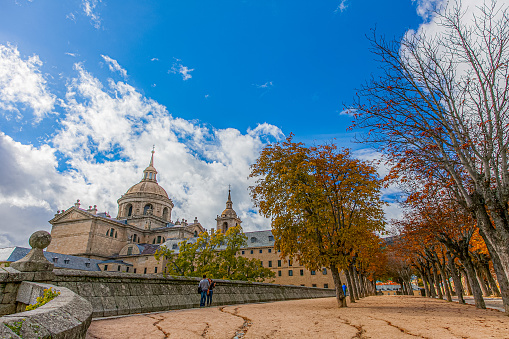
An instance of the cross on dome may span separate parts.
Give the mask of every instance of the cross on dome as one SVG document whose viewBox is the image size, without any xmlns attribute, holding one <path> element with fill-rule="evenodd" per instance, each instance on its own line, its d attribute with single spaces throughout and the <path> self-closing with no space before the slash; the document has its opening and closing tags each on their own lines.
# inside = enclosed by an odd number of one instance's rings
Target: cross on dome
<svg viewBox="0 0 509 339">
<path fill-rule="evenodd" d="M 151 159 L 148 167 L 144 170 L 143 181 L 147 180 L 149 181 L 153 181 L 157 182 L 156 178 L 157 172 L 154 166 L 153 167 L 154 162 L 155 144 L 151 152 Z"/>
</svg>

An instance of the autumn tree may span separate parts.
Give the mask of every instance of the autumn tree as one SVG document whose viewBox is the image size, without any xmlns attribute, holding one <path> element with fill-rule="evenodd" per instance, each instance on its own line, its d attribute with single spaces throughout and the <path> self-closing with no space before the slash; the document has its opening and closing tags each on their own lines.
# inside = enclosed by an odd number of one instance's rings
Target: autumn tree
<svg viewBox="0 0 509 339">
<path fill-rule="evenodd" d="M 263 281 L 275 277 L 274 272 L 268 268 L 264 268 L 259 259 L 248 259 L 237 255 L 240 249 L 247 246 L 246 237 L 242 232 L 239 225 L 228 229 L 225 235 L 218 230 L 211 234 L 203 232 L 194 240 L 185 240 L 179 243 L 179 250 L 175 251 L 162 245 L 156 252 L 154 257 L 158 260 L 166 259 L 166 274 L 180 276 L 185 276 L 200 277 L 204 274 L 217 279 L 259 281 Z"/>
<path fill-rule="evenodd" d="M 429 35 L 422 31 L 407 34 L 401 41 L 388 42 L 375 34 L 371 40 L 374 53 L 379 56 L 382 75 L 373 79 L 360 89 L 355 105 L 356 119 L 355 126 L 366 128 L 371 131 L 365 140 L 376 144 L 396 162 L 409 157 L 418 158 L 428 171 L 440 170 L 446 172 L 451 181 L 451 189 L 475 218 L 492 260 L 502 292 L 505 307 L 509 313 L 509 165 L 508 160 L 509 94 L 509 13 L 507 3 L 486 2 L 470 9 L 475 13 L 467 16 L 459 0 L 451 4 L 451 9 L 436 15 L 437 33 Z"/>
<path fill-rule="evenodd" d="M 315 270 L 326 267 L 330 270 L 333 278 L 339 307 L 346 306 L 339 270 L 347 268 L 351 257 L 352 250 L 363 238 L 363 232 L 372 232 L 381 231 L 384 226 L 382 203 L 380 196 L 381 182 L 374 167 L 367 163 L 353 158 L 348 149 L 340 150 L 334 145 L 325 145 L 314 147 L 306 147 L 301 143 L 294 143 L 291 134 L 285 141 L 266 146 L 252 168 L 251 177 L 256 178 L 256 185 L 251 187 L 251 195 L 261 214 L 271 219 L 276 248 L 281 251 L 281 258 L 294 257 L 308 269 Z"/>
</svg>

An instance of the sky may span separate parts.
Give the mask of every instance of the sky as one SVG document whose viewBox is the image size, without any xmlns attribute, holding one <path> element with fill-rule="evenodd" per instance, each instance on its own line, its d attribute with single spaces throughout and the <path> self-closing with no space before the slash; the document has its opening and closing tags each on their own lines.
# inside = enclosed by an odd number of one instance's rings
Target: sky
<svg viewBox="0 0 509 339">
<path fill-rule="evenodd" d="M 26 246 L 31 233 L 40 229 L 51 231 L 49 221 L 57 211 L 70 208 L 79 198 L 84 208 L 96 204 L 98 209 L 117 216 L 117 199 L 140 180 L 144 168 L 148 165 L 153 144 L 159 182 L 175 204 L 171 220 L 198 218 L 205 228 L 215 227 L 215 218 L 224 208 L 230 184 L 235 209 L 243 221 L 245 232 L 270 228 L 270 221 L 258 215 L 249 196 L 249 167 L 267 143 L 278 141 L 294 132 L 296 140 L 310 145 L 334 141 L 341 147 L 351 147 L 358 158 L 370 160 L 378 157 L 378 153 L 352 141 L 358 131 L 347 131 L 353 117 L 345 113 L 358 88 L 380 71 L 367 38 L 376 29 L 377 34 L 398 40 L 408 32 L 430 26 L 430 11 L 439 0 L 395 0 L 388 2 L 369 0 L 278 1 L 196 1 L 4 0 L 0 6 L 0 213 L 0 247 L 16 245 Z M 389 188 L 385 192 L 387 219 L 401 215 L 396 202 L 397 189 Z"/>
</svg>

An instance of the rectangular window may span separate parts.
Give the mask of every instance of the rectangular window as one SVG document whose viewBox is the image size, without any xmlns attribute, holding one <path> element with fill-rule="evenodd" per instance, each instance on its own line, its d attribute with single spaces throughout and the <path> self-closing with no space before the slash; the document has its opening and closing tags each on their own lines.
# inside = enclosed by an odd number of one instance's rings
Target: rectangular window
<svg viewBox="0 0 509 339">
<path fill-rule="evenodd" d="M 269 241 L 274 241 L 274 238 L 271 234 L 269 237 L 268 235 Z"/>
<path fill-rule="evenodd" d="M 157 236 L 157 242 L 158 244 L 161 243 L 161 236 Z"/>
<path fill-rule="evenodd" d="M 108 269 L 108 265 L 104 265 L 104 271 L 107 271 Z"/>
<path fill-rule="evenodd" d="M 300 271 L 300 276 L 303 276 L 304 275 L 304 271 L 302 268 Z"/>
<path fill-rule="evenodd" d="M 329 284 L 324 284 L 324 288 L 329 288 L 328 285 Z"/>
<path fill-rule="evenodd" d="M 316 275 L 316 271 L 315 270 L 311 270 L 311 275 Z"/>
<path fill-rule="evenodd" d="M 137 273 L 137 269 L 135 268 L 134 267 L 133 273 Z"/>
<path fill-rule="evenodd" d="M 288 273 L 289 276 L 293 276 L 293 270 L 289 270 Z"/>
<path fill-rule="evenodd" d="M 325 268 L 323 268 L 323 275 L 327 275 L 327 269 Z"/>
<path fill-rule="evenodd" d="M 86 267 L 90 267 L 90 263 L 88 262 L 86 263 L 85 264 Z"/>
<path fill-rule="evenodd" d="M 268 261 L 268 267 L 272 267 L 272 261 Z"/>
<path fill-rule="evenodd" d="M 144 270 L 144 274 L 148 273 L 147 272 L 147 268 L 145 266 Z"/>
<path fill-rule="evenodd" d="M 250 254 L 253 254 L 254 253 L 252 249 L 250 252 Z"/>
<path fill-rule="evenodd" d="M 69 264 L 70 260 L 68 259 L 64 259 L 64 263 L 67 264 Z"/>
<path fill-rule="evenodd" d="M 52 259 L 54 263 L 57 263 L 58 262 L 58 258 L 57 257 L 53 257 Z"/>
<path fill-rule="evenodd" d="M 282 276 L 282 272 L 280 269 L 278 272 L 278 276 Z"/>
<path fill-rule="evenodd" d="M 129 272 L 129 269 L 131 268 L 127 267 L 126 268 L 126 272 Z"/>
<path fill-rule="evenodd" d="M 305 284 L 301 284 L 300 286 L 305 286 Z"/>
<path fill-rule="evenodd" d="M 278 260 L 278 267 L 281 267 L 281 260 Z"/>
<path fill-rule="evenodd" d="M 270 247 L 268 250 L 268 253 L 271 253 L 272 251 L 272 249 Z"/>
<path fill-rule="evenodd" d="M 263 261 L 260 261 L 260 264 L 263 268 Z"/>
<path fill-rule="evenodd" d="M 291 258 L 288 262 L 288 265 L 291 266 L 292 266 L 292 262 Z"/>
<path fill-rule="evenodd" d="M 246 254 L 245 253 L 244 249 L 243 251 L 242 249 L 242 255 Z"/>
<path fill-rule="evenodd" d="M 317 287 L 317 285 L 316 284 L 312 284 L 312 287 Z"/>
<path fill-rule="evenodd" d="M 118 264 L 117 271 L 120 271 L 121 270 L 121 266 L 119 265 Z"/>
<path fill-rule="evenodd" d="M 261 250 L 260 248 L 259 253 L 262 253 L 262 249 Z"/>
<path fill-rule="evenodd" d="M 157 273 L 158 268 L 156 266 L 154 269 L 154 273 Z"/>
<path fill-rule="evenodd" d="M 128 255 L 132 255 L 132 247 L 128 247 L 127 254 Z"/>
</svg>

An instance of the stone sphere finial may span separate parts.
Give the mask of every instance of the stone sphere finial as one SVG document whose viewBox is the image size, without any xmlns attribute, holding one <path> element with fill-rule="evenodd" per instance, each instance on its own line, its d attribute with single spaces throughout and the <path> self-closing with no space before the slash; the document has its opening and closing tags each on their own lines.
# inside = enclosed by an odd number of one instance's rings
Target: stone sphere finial
<svg viewBox="0 0 509 339">
<path fill-rule="evenodd" d="M 51 242 L 51 235 L 47 231 L 41 230 L 37 231 L 32 234 L 29 240 L 29 243 L 32 248 L 44 249 L 44 248 L 48 247 Z"/>
</svg>

